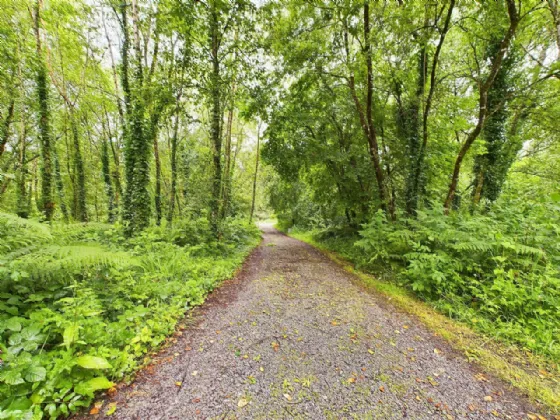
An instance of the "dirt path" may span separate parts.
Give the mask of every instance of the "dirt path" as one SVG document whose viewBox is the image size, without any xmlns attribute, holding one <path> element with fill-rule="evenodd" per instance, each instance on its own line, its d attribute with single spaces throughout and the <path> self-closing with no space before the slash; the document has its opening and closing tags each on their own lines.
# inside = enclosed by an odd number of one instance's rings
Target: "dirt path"
<svg viewBox="0 0 560 420">
<path fill-rule="evenodd" d="M 271 227 L 265 225 L 263 242 L 249 258 L 241 274 L 218 289 L 201 308 L 194 311 L 196 322 L 184 331 L 177 342 L 159 356 L 159 363 L 141 373 L 134 384 L 119 391 L 115 397 L 117 408 L 111 419 L 266 419 L 287 418 L 334 419 L 347 418 L 368 419 L 409 418 L 413 419 L 490 418 L 527 418 L 526 411 L 535 411 L 521 398 L 502 383 L 481 373 L 415 320 L 397 310 L 382 298 L 362 291 L 352 276 L 309 245 L 280 234 Z"/>
</svg>

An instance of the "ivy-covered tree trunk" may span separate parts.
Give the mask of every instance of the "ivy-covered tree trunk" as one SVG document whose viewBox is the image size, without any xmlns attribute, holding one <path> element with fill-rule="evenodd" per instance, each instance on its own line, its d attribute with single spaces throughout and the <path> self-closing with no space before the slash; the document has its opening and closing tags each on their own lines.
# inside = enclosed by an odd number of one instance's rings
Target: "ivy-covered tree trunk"
<svg viewBox="0 0 560 420">
<path fill-rule="evenodd" d="M 128 26 L 127 5 L 123 3 L 120 7 L 123 33 L 122 62 L 122 82 L 125 100 L 126 115 L 124 127 L 125 149 L 125 170 L 126 186 L 123 203 L 123 220 L 125 224 L 125 233 L 129 236 L 149 226 L 150 208 L 150 196 L 148 191 L 150 146 L 144 125 L 144 104 L 140 92 L 143 83 L 142 54 L 139 43 L 139 34 L 136 19 L 134 19 L 135 49 L 135 55 L 134 90 L 131 89 L 129 69 L 130 36 Z M 136 4 L 133 0 L 133 17 L 136 16 Z"/>
<path fill-rule="evenodd" d="M 58 152 L 54 146 L 53 150 L 53 154 L 55 171 L 55 176 L 56 186 L 61 212 L 62 212 L 64 221 L 68 222 L 69 219 L 64 190 L 64 186 L 62 178 L 60 171 L 60 165 L 59 161 Z"/>
<path fill-rule="evenodd" d="M 504 60 L 502 67 L 497 74 L 494 82 L 488 93 L 487 105 L 490 112 L 480 136 L 485 140 L 486 152 L 476 156 L 474 163 L 474 177 L 473 204 L 477 206 L 482 198 L 492 202 L 498 198 L 510 167 L 522 144 L 520 141 L 515 141 L 515 136 L 509 137 L 506 129 L 506 125 L 509 114 L 507 97 L 511 88 L 510 73 L 514 66 L 514 54 L 510 54 Z M 500 47 L 500 40 L 496 39 L 489 47 L 489 56 L 493 56 Z"/>
<path fill-rule="evenodd" d="M 75 204 L 76 214 L 76 219 L 81 222 L 87 222 L 88 220 L 86 201 L 86 179 L 83 159 L 81 151 L 79 133 L 76 118 L 73 109 L 70 114 L 74 153 L 74 168 L 76 184 L 75 193 L 76 200 Z"/>
<path fill-rule="evenodd" d="M 156 116 L 152 119 L 151 134 L 153 145 L 155 165 L 156 174 L 154 199 L 155 203 L 155 209 L 156 223 L 158 226 L 161 224 L 162 214 L 162 203 L 161 190 L 162 176 L 160 155 L 159 151 L 158 136 L 159 112 L 156 111 Z"/>
<path fill-rule="evenodd" d="M 178 140 L 179 118 L 179 107 L 177 102 L 175 119 L 173 129 L 173 134 L 172 134 L 170 147 L 171 147 L 170 157 L 171 175 L 171 180 L 170 195 L 169 206 L 167 218 L 168 223 L 171 227 L 173 219 L 175 206 L 176 202 L 177 188 L 177 152 Z"/>
<path fill-rule="evenodd" d="M 108 217 L 107 219 L 108 223 L 113 223 L 115 220 L 115 208 L 114 201 L 115 201 L 113 188 L 111 180 L 110 164 L 108 143 L 105 137 L 102 142 L 102 154 L 101 158 L 103 179 L 104 181 L 107 198 L 108 207 L 107 209 L 108 213 Z"/>
<path fill-rule="evenodd" d="M 18 170 L 16 173 L 16 182 L 17 186 L 16 195 L 16 213 L 19 217 L 28 218 L 29 214 L 29 206 L 27 192 L 27 155 L 26 126 L 24 117 L 22 116 L 21 122 L 19 147 L 18 154 Z"/>
<path fill-rule="evenodd" d="M 514 0 L 506 0 L 509 20 L 509 26 L 506 33 L 501 40 L 497 49 L 491 60 L 490 72 L 484 80 L 479 83 L 479 96 L 477 124 L 469 133 L 466 140 L 461 147 L 456 159 L 447 195 L 444 204 L 445 212 L 448 213 L 451 207 L 455 197 L 462 163 L 468 151 L 481 132 L 488 114 L 488 94 L 502 65 L 505 55 L 509 48 L 515 34 L 521 18 Z"/>
<path fill-rule="evenodd" d="M 232 138 L 233 112 L 233 97 L 232 103 L 228 111 L 228 113 L 225 140 L 226 140 L 225 149 L 225 157 L 223 178 L 222 185 L 222 194 L 221 219 L 225 218 L 228 214 L 229 198 L 230 200 L 232 177 Z"/>
<path fill-rule="evenodd" d="M 2 130 L 0 133 L 0 158 L 4 152 L 5 148 L 10 136 L 10 126 L 13 120 L 15 104 L 15 100 L 12 98 L 8 107 L 7 114 L 2 124 Z"/>
<path fill-rule="evenodd" d="M 213 165 L 214 169 L 212 195 L 210 213 L 210 225 L 213 232 L 218 236 L 220 211 L 220 199 L 222 175 L 221 154 L 222 145 L 221 132 L 220 76 L 220 67 L 218 55 L 219 49 L 219 40 L 218 13 L 215 0 L 211 0 L 209 8 L 209 33 L 210 55 L 212 67 L 210 77 L 210 136 L 213 148 Z"/>
<path fill-rule="evenodd" d="M 34 27 L 36 39 L 37 61 L 37 73 L 36 77 L 39 112 L 39 135 L 41 147 L 41 155 L 42 159 L 41 172 L 41 196 L 39 206 L 47 222 L 51 221 L 53 217 L 55 206 L 53 199 L 53 176 L 52 145 L 50 122 L 49 91 L 47 76 L 47 71 L 42 49 L 41 36 L 41 18 L 42 0 L 37 0 L 35 6 Z"/>
<path fill-rule="evenodd" d="M 250 219 L 251 223 L 253 218 L 255 207 L 256 193 L 258 174 L 259 165 L 260 151 L 260 124 L 257 128 L 257 145 L 256 149 L 255 170 L 253 180 L 252 197 L 251 204 Z"/>
</svg>

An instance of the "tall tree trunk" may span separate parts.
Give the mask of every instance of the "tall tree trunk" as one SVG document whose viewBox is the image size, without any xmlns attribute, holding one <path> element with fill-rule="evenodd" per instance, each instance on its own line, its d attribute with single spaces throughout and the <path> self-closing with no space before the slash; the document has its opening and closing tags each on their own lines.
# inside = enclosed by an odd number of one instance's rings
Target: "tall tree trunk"
<svg viewBox="0 0 560 420">
<path fill-rule="evenodd" d="M 490 72 L 484 81 L 479 84 L 479 110 L 477 124 L 469 133 L 465 142 L 462 146 L 456 159 L 447 195 L 444 204 L 445 213 L 449 212 L 455 196 L 461 168 L 463 160 L 470 148 L 481 132 L 485 122 L 488 112 L 488 92 L 493 84 L 497 74 L 501 67 L 505 54 L 509 48 L 518 26 L 520 17 L 516 7 L 515 0 L 507 0 L 507 6 L 509 19 L 510 23 L 508 29 L 501 42 L 492 61 Z"/>
<path fill-rule="evenodd" d="M 62 178 L 60 171 L 60 167 L 58 153 L 55 146 L 53 149 L 53 153 L 55 172 L 56 189 L 57 189 L 61 212 L 62 212 L 64 221 L 68 222 L 69 218 L 68 216 L 68 212 L 65 199 L 64 186 Z"/>
<path fill-rule="evenodd" d="M 74 164 L 76 184 L 76 217 L 79 222 L 87 222 L 88 220 L 86 200 L 86 188 L 84 163 L 81 151 L 80 144 L 79 133 L 76 118 L 73 109 L 70 113 L 70 119 L 74 151 Z"/>
<path fill-rule="evenodd" d="M 132 5 L 133 28 L 135 43 L 135 56 L 134 61 L 135 67 L 134 78 L 135 90 L 131 91 L 129 72 L 129 62 L 130 36 L 128 26 L 127 5 L 123 3 L 120 7 L 123 33 L 122 64 L 122 82 L 125 99 L 126 112 L 125 137 L 126 141 L 125 156 L 126 187 L 124 196 L 123 215 L 123 220 L 125 224 L 125 234 L 129 236 L 149 226 L 150 210 L 150 195 L 148 191 L 149 179 L 149 162 L 151 145 L 144 126 L 144 102 L 140 92 L 143 85 L 142 54 L 139 35 L 137 3 L 133 0 Z"/>
<path fill-rule="evenodd" d="M 102 171 L 106 194 L 107 195 L 108 211 L 108 217 L 107 219 L 108 223 L 112 223 L 115 221 L 115 217 L 114 194 L 111 179 L 110 167 L 109 150 L 108 142 L 105 135 L 102 142 L 102 154 L 101 158 L 102 162 Z"/>
<path fill-rule="evenodd" d="M 210 135 L 213 148 L 213 164 L 214 168 L 212 193 L 210 215 L 210 226 L 215 235 L 219 234 L 220 199 L 222 174 L 221 150 L 222 148 L 221 129 L 221 117 L 220 90 L 220 67 L 218 54 L 219 50 L 219 38 L 218 13 L 215 0 L 211 0 L 209 12 L 209 32 L 210 56 L 212 68 L 210 76 L 210 108 L 211 118 Z"/>
<path fill-rule="evenodd" d="M 8 107 L 8 111 L 6 117 L 3 122 L 2 126 L 2 130 L 0 134 L 0 158 L 5 150 L 5 146 L 9 140 L 10 134 L 10 126 L 12 122 L 14 113 L 15 103 L 15 99 L 12 98 Z"/>
<path fill-rule="evenodd" d="M 174 212 L 177 193 L 177 153 L 178 139 L 179 117 L 179 108 L 177 100 L 176 112 L 174 124 L 172 137 L 171 138 L 171 153 L 170 157 L 171 171 L 171 176 L 170 199 L 168 212 L 167 219 L 168 223 L 171 227 L 172 224 Z"/>
<path fill-rule="evenodd" d="M 50 222 L 53 216 L 55 205 L 53 199 L 53 177 L 52 144 L 50 122 L 49 91 L 47 76 L 47 71 L 42 49 L 41 38 L 41 18 L 42 0 L 37 0 L 35 6 L 34 27 L 36 39 L 37 61 L 37 73 L 36 77 L 39 106 L 39 134 L 41 146 L 42 165 L 41 168 L 41 192 L 40 207 L 46 221 Z"/>
<path fill-rule="evenodd" d="M 26 143 L 27 130 L 24 111 L 22 113 L 19 136 L 20 137 L 19 146 L 19 165 L 16 177 L 17 188 L 16 195 L 17 193 L 16 204 L 16 212 L 19 217 L 28 218 L 30 209 L 28 201 L 26 185 L 27 171 L 27 141 Z"/>
<path fill-rule="evenodd" d="M 231 157 L 232 147 L 232 129 L 234 113 L 234 105 L 235 85 L 232 94 L 232 101 L 229 108 L 228 113 L 226 129 L 226 135 L 224 171 L 222 184 L 222 195 L 221 218 L 225 218 L 228 214 L 229 199 L 231 191 L 231 180 L 232 176 L 231 171 L 232 161 Z"/>
<path fill-rule="evenodd" d="M 257 145 L 255 165 L 255 171 L 253 180 L 252 199 L 250 217 L 249 221 L 252 222 L 255 207 L 256 193 L 258 174 L 259 164 L 260 150 L 260 123 L 257 127 Z"/>
<path fill-rule="evenodd" d="M 378 142 L 372 114 L 373 96 L 373 70 L 371 52 L 369 13 L 369 0 L 365 1 L 363 8 L 364 38 L 364 51 L 367 70 L 367 86 L 366 109 L 364 110 L 356 92 L 355 83 L 355 78 L 353 74 L 348 78 L 348 84 L 360 121 L 361 126 L 368 143 L 368 150 L 374 169 L 378 189 L 378 193 L 382 208 L 393 221 L 396 217 L 394 204 L 387 191 L 385 176 L 380 160 Z M 347 56 L 349 56 L 348 47 L 348 34 L 346 31 L 344 35 Z"/>
<path fill-rule="evenodd" d="M 155 207 L 156 223 L 159 227 L 160 223 L 161 225 L 162 211 L 161 182 L 162 182 L 161 175 L 161 164 L 159 151 L 158 138 L 158 130 L 157 126 L 159 118 L 158 117 L 156 121 L 152 128 L 152 136 L 154 152 L 155 166 L 156 171 L 155 194 Z"/>
</svg>

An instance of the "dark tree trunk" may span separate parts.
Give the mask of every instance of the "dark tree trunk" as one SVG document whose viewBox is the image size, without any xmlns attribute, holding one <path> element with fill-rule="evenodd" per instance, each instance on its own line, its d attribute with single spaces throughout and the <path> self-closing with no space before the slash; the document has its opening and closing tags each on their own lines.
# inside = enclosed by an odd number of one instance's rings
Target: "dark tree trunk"
<svg viewBox="0 0 560 420">
<path fill-rule="evenodd" d="M 52 144 L 50 122 L 49 91 L 46 66 L 44 59 L 41 42 L 41 16 L 42 0 L 37 0 L 35 6 L 34 27 L 36 39 L 37 59 L 37 74 L 36 78 L 37 86 L 37 92 L 39 104 L 39 135 L 41 147 L 42 166 L 41 167 L 41 191 L 40 208 L 47 222 L 51 221 L 53 216 L 55 205 L 53 199 L 53 175 Z"/>
<path fill-rule="evenodd" d="M 209 14 L 209 33 L 210 55 L 212 68 L 210 76 L 210 109 L 211 117 L 210 136 L 213 148 L 213 165 L 214 169 L 210 216 L 210 226 L 215 235 L 219 234 L 220 199 L 222 175 L 221 151 L 222 147 L 221 130 L 220 77 L 220 67 L 218 55 L 219 49 L 219 40 L 218 11 L 214 0 L 211 0 Z"/>
<path fill-rule="evenodd" d="M 448 213 L 454 200 L 457 188 L 461 167 L 463 160 L 470 148 L 481 132 L 485 122 L 488 112 L 488 92 L 493 84 L 497 74 L 501 67 L 505 54 L 508 50 L 517 28 L 520 18 L 514 0 L 507 0 L 508 13 L 510 22 L 509 27 L 500 44 L 492 61 L 490 72 L 485 80 L 479 86 L 479 111 L 477 124 L 473 130 L 469 133 L 465 142 L 461 148 L 456 159 L 447 195 L 444 204 L 445 212 Z"/>
<path fill-rule="evenodd" d="M 170 158 L 171 174 L 170 200 L 169 205 L 167 220 L 170 226 L 172 225 L 177 192 L 177 153 L 178 139 L 179 117 L 179 107 L 177 102 L 175 119 L 174 123 L 173 132 L 171 139 L 171 154 Z"/>
<path fill-rule="evenodd" d="M 107 140 L 104 136 L 102 144 L 102 171 L 108 203 L 108 223 L 113 223 L 115 220 L 115 216 L 114 195 L 113 188 L 111 180 L 110 168 L 109 149 Z"/>
<path fill-rule="evenodd" d="M 69 219 L 64 190 L 64 186 L 62 178 L 60 171 L 60 167 L 58 153 L 55 146 L 53 149 L 53 153 L 55 172 L 56 190 L 57 188 L 58 197 L 60 205 L 61 213 L 62 211 L 64 221 L 68 222 Z"/>
<path fill-rule="evenodd" d="M 11 99 L 8 109 L 8 112 L 5 119 L 2 125 L 2 131 L 0 134 L 0 158 L 5 150 L 5 146 L 9 140 L 10 134 L 10 126 L 13 120 L 14 111 L 15 105 L 15 100 Z"/>
<path fill-rule="evenodd" d="M 259 164 L 260 150 L 260 126 L 258 126 L 257 129 L 257 148 L 256 152 L 255 171 L 253 180 L 252 199 L 251 209 L 250 216 L 250 222 L 252 222 L 255 207 L 256 191 L 258 175 Z"/>
</svg>

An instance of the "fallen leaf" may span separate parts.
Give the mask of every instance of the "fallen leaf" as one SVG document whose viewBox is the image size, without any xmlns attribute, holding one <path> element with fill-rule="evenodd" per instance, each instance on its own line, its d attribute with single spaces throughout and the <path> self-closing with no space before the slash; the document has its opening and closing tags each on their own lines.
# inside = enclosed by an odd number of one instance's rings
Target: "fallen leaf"
<svg viewBox="0 0 560 420">
<path fill-rule="evenodd" d="M 356 381 L 357 380 L 353 377 L 351 377 L 347 379 L 347 382 L 350 383 L 355 383 Z"/>
<path fill-rule="evenodd" d="M 182 382 L 181 381 L 177 381 L 176 380 L 175 385 L 179 387 L 182 386 Z"/>
<path fill-rule="evenodd" d="M 417 401 L 421 401 L 421 398 L 417 395 L 416 394 L 416 399 Z"/>
<path fill-rule="evenodd" d="M 109 416 L 115 413 L 117 408 L 117 403 L 113 403 L 115 402 L 109 404 L 108 409 L 105 414 Z"/>
<path fill-rule="evenodd" d="M 484 399 L 484 401 L 489 402 L 493 401 L 492 400 L 492 396 L 485 396 Z"/>
<path fill-rule="evenodd" d="M 91 415 L 95 415 L 99 414 L 99 408 L 95 407 L 94 407 L 90 410 L 89 414 Z"/>
<path fill-rule="evenodd" d="M 262 372 L 264 372 L 264 368 L 262 366 L 258 369 Z"/>
<path fill-rule="evenodd" d="M 186 348 L 185 346 L 185 351 L 190 351 L 193 349 L 191 347 L 187 346 Z"/>
<path fill-rule="evenodd" d="M 469 406 L 468 404 L 468 409 L 472 412 L 476 410 L 474 409 L 476 409 L 474 405 L 470 404 Z"/>
<path fill-rule="evenodd" d="M 175 358 L 176 357 L 180 355 L 179 353 L 174 353 Z"/>
<path fill-rule="evenodd" d="M 339 325 L 337 321 L 336 320 L 332 320 L 334 321 L 331 321 L 331 325 L 334 326 L 335 326 Z"/>
<path fill-rule="evenodd" d="M 434 349 L 434 353 L 439 355 L 441 352 L 439 349 L 435 348 Z"/>
<path fill-rule="evenodd" d="M 384 386 L 380 386 L 379 389 L 380 392 L 384 392 L 385 390 Z"/>
<path fill-rule="evenodd" d="M 410 327 L 407 325 L 403 325 L 404 330 L 405 329 L 408 329 Z"/>
<path fill-rule="evenodd" d="M 370 354 L 374 354 L 374 350 L 370 349 L 368 349 L 368 351 Z"/>
<path fill-rule="evenodd" d="M 284 398 L 289 401 L 292 401 L 292 399 L 291 395 L 287 394 L 283 394 Z"/>
<path fill-rule="evenodd" d="M 199 371 L 193 371 L 192 374 L 192 376 L 197 376 L 198 372 Z"/>
<path fill-rule="evenodd" d="M 486 382 L 488 381 L 487 377 L 483 374 L 481 373 L 479 373 L 475 375 L 475 378 L 480 381 Z"/>
<path fill-rule="evenodd" d="M 274 351 L 277 352 L 279 348 L 279 344 L 277 342 L 273 342 L 271 345 Z"/>
<path fill-rule="evenodd" d="M 112 387 L 111 388 L 107 390 L 107 394 L 110 396 L 114 396 L 117 392 L 116 386 L 115 388 L 114 386 Z"/>
<path fill-rule="evenodd" d="M 238 402 L 238 404 L 237 404 L 239 408 L 243 408 L 244 407 L 248 404 L 248 400 L 244 398 L 241 398 Z"/>
</svg>

